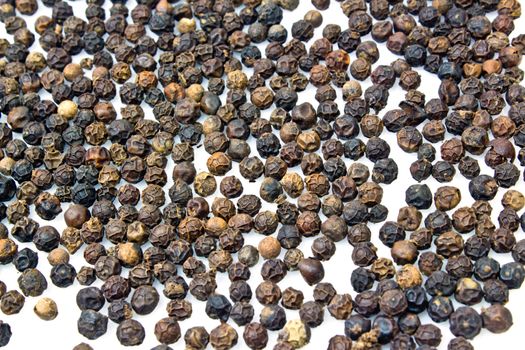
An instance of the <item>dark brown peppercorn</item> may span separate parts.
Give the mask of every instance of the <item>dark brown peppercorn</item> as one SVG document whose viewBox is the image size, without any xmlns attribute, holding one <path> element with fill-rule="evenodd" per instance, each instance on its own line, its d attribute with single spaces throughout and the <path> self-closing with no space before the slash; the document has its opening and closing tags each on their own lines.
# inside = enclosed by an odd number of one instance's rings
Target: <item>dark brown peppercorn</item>
<svg viewBox="0 0 525 350">
<path fill-rule="evenodd" d="M 267 330 L 259 323 L 254 322 L 247 325 L 246 326 L 243 333 L 243 338 L 247 346 L 251 349 L 261 349 L 265 348 L 268 341 L 268 337 Z"/>
<path fill-rule="evenodd" d="M 176 342 L 180 338 L 181 334 L 180 328 L 177 321 L 173 318 L 169 317 L 168 318 L 164 318 L 158 321 L 155 325 L 154 332 L 157 339 L 160 343 L 165 344 L 171 344 Z"/>
<path fill-rule="evenodd" d="M 145 337 L 145 331 L 142 325 L 138 321 L 131 319 L 127 319 L 120 323 L 117 329 L 117 337 L 120 343 L 125 346 L 134 346 L 142 344 Z"/>
<path fill-rule="evenodd" d="M 227 350 L 231 348 L 237 344 L 238 340 L 238 335 L 234 328 L 227 324 L 228 323 L 224 323 L 211 330 L 210 335 L 210 342 L 212 346 L 216 349 L 221 350 Z"/>
<path fill-rule="evenodd" d="M 324 277 L 324 270 L 323 266 L 321 262 L 312 258 L 308 258 L 301 261 L 298 266 L 302 276 L 308 284 L 312 285 L 316 284 L 321 281 Z"/>
</svg>

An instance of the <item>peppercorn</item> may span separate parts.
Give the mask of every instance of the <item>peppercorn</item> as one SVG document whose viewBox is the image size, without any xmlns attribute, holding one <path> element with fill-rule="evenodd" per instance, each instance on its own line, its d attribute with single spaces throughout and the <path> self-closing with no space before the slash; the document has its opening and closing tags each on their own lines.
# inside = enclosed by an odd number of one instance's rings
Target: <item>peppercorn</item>
<svg viewBox="0 0 525 350">
<path fill-rule="evenodd" d="M 93 268 L 89 267 L 83 266 L 78 272 L 76 277 L 78 282 L 82 285 L 85 286 L 91 285 L 96 279 L 95 271 Z"/>
<path fill-rule="evenodd" d="M 437 327 L 431 324 L 420 325 L 414 336 L 416 341 L 420 345 L 438 346 L 440 344 L 442 335 L 441 330 Z"/>
<path fill-rule="evenodd" d="M 11 329 L 9 324 L 2 321 L 0 321 L 0 346 L 6 346 L 9 342 L 12 335 Z"/>
<path fill-rule="evenodd" d="M 451 340 L 448 345 L 447 349 L 450 350 L 461 349 L 468 350 L 472 350 L 473 346 L 466 339 L 462 337 L 456 337 Z"/>
<path fill-rule="evenodd" d="M 403 265 L 401 269 L 397 271 L 396 277 L 396 281 L 397 281 L 401 288 L 406 289 L 412 287 L 421 285 L 422 281 L 422 276 L 418 270 L 415 266 L 410 264 L 405 264 L 407 265 Z"/>
<path fill-rule="evenodd" d="M 123 321 L 132 317 L 133 311 L 131 305 L 125 300 L 120 299 L 111 302 L 108 307 L 108 318 L 114 322 L 119 323 Z"/>
<path fill-rule="evenodd" d="M 239 261 L 249 267 L 253 267 L 258 261 L 259 257 L 259 253 L 257 249 L 253 246 L 249 245 L 246 245 L 240 249 L 238 253 L 238 257 Z"/>
<path fill-rule="evenodd" d="M 456 336 L 461 336 L 467 339 L 473 339 L 481 331 L 482 325 L 482 319 L 480 315 L 473 309 L 469 307 L 460 307 L 451 314 L 450 319 L 450 329 L 452 333 Z"/>
<path fill-rule="evenodd" d="M 176 342 L 180 338 L 181 334 L 180 328 L 178 322 L 174 318 L 170 317 L 166 317 L 158 321 L 155 325 L 154 332 L 156 337 L 158 341 L 164 344 L 171 344 Z"/>
<path fill-rule="evenodd" d="M 281 246 L 276 238 L 272 237 L 265 237 L 264 239 L 259 242 L 258 249 L 262 257 L 266 259 L 272 259 L 277 258 L 280 253 L 281 249 Z"/>
<path fill-rule="evenodd" d="M 14 257 L 12 262 L 15 267 L 18 271 L 23 272 L 28 269 L 35 269 L 38 264 L 38 254 L 30 249 L 28 248 L 24 248 L 16 253 Z"/>
<path fill-rule="evenodd" d="M 42 294 L 47 288 L 47 282 L 45 278 L 41 272 L 36 269 L 32 268 L 28 268 L 20 275 L 17 281 L 19 286 L 21 290 L 25 296 L 38 296 Z"/>
<path fill-rule="evenodd" d="M 354 314 L 349 317 L 345 322 L 344 330 L 346 336 L 355 341 L 363 334 L 371 330 L 371 321 L 368 319 L 358 314 Z"/>
<path fill-rule="evenodd" d="M 117 329 L 117 337 L 120 343 L 124 346 L 134 346 L 142 344 L 145 337 L 145 331 L 142 325 L 138 321 L 131 319 L 127 319 L 120 323 Z"/>
<path fill-rule="evenodd" d="M 57 306 L 56 304 L 52 299 L 48 298 L 42 298 L 35 304 L 34 311 L 37 316 L 44 320 L 52 320 L 56 318 L 58 314 Z"/>
<path fill-rule="evenodd" d="M 48 256 L 48 262 L 53 266 L 63 263 L 68 263 L 69 261 L 69 255 L 67 251 L 61 248 L 56 248 L 50 252 Z"/>
<path fill-rule="evenodd" d="M 298 266 L 302 276 L 309 285 L 314 285 L 321 281 L 324 277 L 324 270 L 323 266 L 321 262 L 315 259 L 310 258 L 306 258 L 301 261 Z"/>
<path fill-rule="evenodd" d="M 503 265 L 501 267 L 499 275 L 499 279 L 510 289 L 519 288 L 523 282 L 525 275 L 522 270 L 520 265 L 515 262 L 511 262 Z"/>
<path fill-rule="evenodd" d="M 105 300 L 103 294 L 101 290 L 95 287 L 88 287 L 80 290 L 77 294 L 76 300 L 78 307 L 82 310 L 86 310 L 90 309 L 93 310 L 98 311 L 104 306 Z"/>
<path fill-rule="evenodd" d="M 502 333 L 507 331 L 513 324 L 512 315 L 509 310 L 500 304 L 494 304 L 485 309 L 482 309 L 481 316 L 483 320 L 483 326 L 493 333 Z"/>
<path fill-rule="evenodd" d="M 313 301 L 310 301 L 303 304 L 300 309 L 299 313 L 301 320 L 306 326 L 311 327 L 315 327 L 320 326 L 324 319 L 324 311 L 321 305 Z"/>
<path fill-rule="evenodd" d="M 231 348 L 237 344 L 238 340 L 238 335 L 234 328 L 227 324 L 228 323 L 224 323 L 211 330 L 209 337 L 209 341 L 213 347 L 219 350 L 227 350 Z"/>
<path fill-rule="evenodd" d="M 108 318 L 102 314 L 96 311 L 92 310 L 83 310 L 77 322 L 78 332 L 88 339 L 93 340 L 98 338 L 105 334 L 107 330 L 107 326 Z"/>
<path fill-rule="evenodd" d="M 204 327 L 192 327 L 187 330 L 184 336 L 185 343 L 189 347 L 196 350 L 204 350 L 207 345 L 209 341 L 209 335 Z"/>
</svg>

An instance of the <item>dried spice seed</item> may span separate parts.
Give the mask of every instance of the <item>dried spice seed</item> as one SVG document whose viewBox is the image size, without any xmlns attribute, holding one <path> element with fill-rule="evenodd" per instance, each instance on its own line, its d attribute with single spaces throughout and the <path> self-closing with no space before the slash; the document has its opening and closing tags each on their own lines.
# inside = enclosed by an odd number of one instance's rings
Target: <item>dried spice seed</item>
<svg viewBox="0 0 525 350">
<path fill-rule="evenodd" d="M 251 349 L 264 349 L 268 341 L 268 336 L 267 331 L 261 324 L 253 322 L 247 325 L 243 333 L 243 338 L 247 346 Z"/>
<path fill-rule="evenodd" d="M 117 329 L 117 337 L 120 343 L 125 346 L 134 346 L 142 344 L 145 337 L 145 331 L 142 325 L 138 321 L 131 319 L 127 319 L 120 323 Z"/>
<path fill-rule="evenodd" d="M 234 328 L 233 328 L 226 323 L 224 323 L 219 326 L 211 330 L 209 339 L 211 345 L 215 348 L 219 350 L 226 350 L 231 348 L 237 344 L 238 340 L 238 335 Z"/>
<path fill-rule="evenodd" d="M 35 304 L 34 311 L 37 316 L 46 321 L 55 319 L 56 318 L 58 314 L 57 305 L 52 299 L 48 298 L 42 298 Z"/>
<path fill-rule="evenodd" d="M 2 321 L 0 323 L 0 346 L 6 346 L 9 342 L 12 335 L 11 329 L 9 324 Z"/>
<path fill-rule="evenodd" d="M 11 290 L 13 291 L 8 291 L 3 294 L 0 298 L 0 309 L 4 314 L 9 315 L 16 314 L 20 312 L 23 307 L 25 303 L 25 299 L 23 295 L 15 290 Z"/>
<path fill-rule="evenodd" d="M 499 304 L 494 304 L 485 309 L 482 309 L 481 316 L 483 320 L 483 326 L 493 333 L 502 333 L 508 330 L 513 324 L 512 315 L 509 310 L 505 307 Z"/>
<path fill-rule="evenodd" d="M 300 320 L 289 320 L 286 324 L 284 328 L 280 331 L 279 336 L 279 340 L 290 344 L 295 348 L 300 348 L 304 346 L 309 343 L 311 335 L 310 328 Z"/>
<path fill-rule="evenodd" d="M 96 339 L 105 334 L 107 330 L 107 326 L 108 318 L 100 313 L 96 311 L 92 310 L 83 310 L 81 315 L 77 322 L 78 332 L 87 338 L 91 340 Z"/>
<path fill-rule="evenodd" d="M 181 336 L 181 332 L 177 320 L 173 319 L 175 318 L 168 317 L 160 320 L 155 324 L 154 332 L 157 339 L 160 343 L 165 344 L 171 344 L 176 342 Z"/>
<path fill-rule="evenodd" d="M 471 339 L 475 337 L 480 331 L 482 326 L 482 320 L 480 315 L 473 309 L 469 307 L 460 307 L 451 314 L 450 321 L 450 328 L 452 332 L 455 336 L 462 336 L 467 339 Z"/>
</svg>

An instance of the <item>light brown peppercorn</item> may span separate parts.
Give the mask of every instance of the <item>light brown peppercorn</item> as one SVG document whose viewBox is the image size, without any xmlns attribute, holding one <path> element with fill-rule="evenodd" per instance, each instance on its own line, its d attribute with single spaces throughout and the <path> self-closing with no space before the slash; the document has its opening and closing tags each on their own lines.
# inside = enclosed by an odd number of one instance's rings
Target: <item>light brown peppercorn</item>
<svg viewBox="0 0 525 350">
<path fill-rule="evenodd" d="M 421 274 L 416 266 L 409 264 L 407 264 L 402 266 L 400 270 L 397 271 L 396 276 L 396 281 L 402 289 L 412 288 L 410 287 L 418 286 L 422 284 L 422 278 Z"/>
<path fill-rule="evenodd" d="M 138 264 L 142 261 L 142 252 L 139 245 L 135 243 L 129 242 L 125 242 L 127 243 L 122 243 L 118 244 L 117 249 L 117 257 L 123 266 L 130 267 L 136 266 Z"/>
<path fill-rule="evenodd" d="M 389 279 L 395 276 L 395 268 L 393 263 L 390 259 L 384 258 L 379 258 L 373 262 L 370 271 L 375 275 L 376 279 L 380 281 L 385 279 Z"/>
<path fill-rule="evenodd" d="M 418 251 L 416 246 L 412 242 L 405 240 L 401 240 L 395 242 L 391 250 L 391 254 L 394 261 L 397 265 L 413 264 L 416 260 L 418 256 Z"/>
<path fill-rule="evenodd" d="M 195 192 L 201 196 L 206 197 L 212 195 L 216 191 L 217 187 L 217 183 L 213 175 L 209 173 L 205 172 L 201 172 L 195 176 L 194 185 Z"/>
<path fill-rule="evenodd" d="M 281 246 L 279 242 L 276 238 L 272 236 L 268 236 L 261 240 L 258 245 L 258 249 L 261 256 L 265 259 L 273 259 L 278 257 L 281 251 Z"/>
<path fill-rule="evenodd" d="M 297 198 L 301 194 L 304 189 L 304 184 L 303 180 L 300 175 L 294 172 L 287 172 L 281 180 L 281 184 L 283 188 L 288 195 L 293 198 Z"/>
<path fill-rule="evenodd" d="M 329 303 L 327 308 L 329 312 L 335 319 L 340 320 L 345 320 L 351 315 L 353 308 L 353 302 L 352 298 L 350 294 L 336 294 Z"/>
<path fill-rule="evenodd" d="M 69 253 L 65 250 L 62 248 L 55 248 L 49 253 L 47 258 L 50 265 L 55 266 L 61 264 L 70 262 L 69 261 Z"/>
<path fill-rule="evenodd" d="M 64 67 L 63 73 L 65 79 L 71 82 L 75 80 L 78 77 L 82 76 L 83 72 L 82 67 L 78 64 L 74 63 L 70 63 Z"/>
<path fill-rule="evenodd" d="M 434 195 L 434 202 L 438 210 L 446 211 L 450 210 L 454 208 L 458 205 L 461 200 L 461 193 L 459 189 L 455 187 L 451 186 L 442 186 L 437 189 Z"/>
<path fill-rule="evenodd" d="M 525 205 L 525 196 L 520 192 L 516 190 L 509 190 L 504 193 L 504 194 L 501 201 L 502 205 L 506 208 L 510 208 L 516 211 L 522 210 Z"/>
<path fill-rule="evenodd" d="M 189 33 L 194 31 L 196 27 L 196 23 L 195 19 L 191 18 L 187 18 L 185 17 L 180 19 L 178 23 L 178 27 L 179 31 L 183 34 L 185 33 Z"/>
<path fill-rule="evenodd" d="M 49 298 L 42 298 L 35 304 L 34 309 L 34 311 L 37 316 L 43 320 L 49 321 L 54 319 L 57 317 L 58 313 L 57 305 L 54 300 L 53 300 Z"/>
</svg>

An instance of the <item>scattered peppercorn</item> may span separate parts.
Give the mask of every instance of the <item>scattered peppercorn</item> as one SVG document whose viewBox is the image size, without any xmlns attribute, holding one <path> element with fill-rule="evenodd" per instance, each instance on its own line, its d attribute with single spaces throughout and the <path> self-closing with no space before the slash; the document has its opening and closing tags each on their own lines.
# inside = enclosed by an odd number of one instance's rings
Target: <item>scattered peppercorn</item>
<svg viewBox="0 0 525 350">
<path fill-rule="evenodd" d="M 54 300 L 53 300 L 49 298 L 41 298 L 35 305 L 34 310 L 35 314 L 42 319 L 47 321 L 55 319 L 57 317 L 58 313 L 57 305 Z"/>
</svg>

